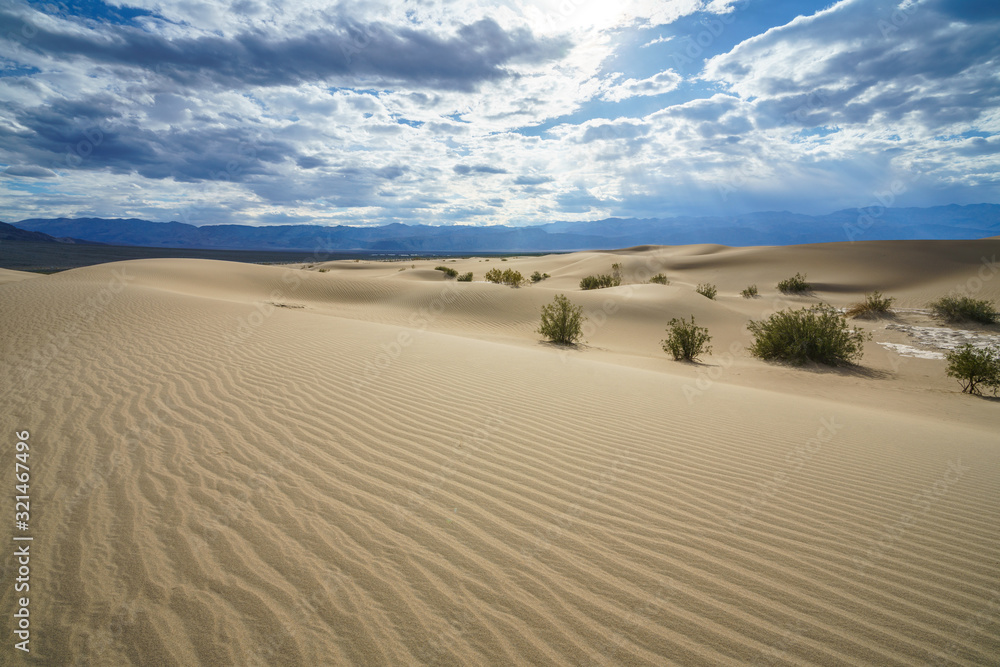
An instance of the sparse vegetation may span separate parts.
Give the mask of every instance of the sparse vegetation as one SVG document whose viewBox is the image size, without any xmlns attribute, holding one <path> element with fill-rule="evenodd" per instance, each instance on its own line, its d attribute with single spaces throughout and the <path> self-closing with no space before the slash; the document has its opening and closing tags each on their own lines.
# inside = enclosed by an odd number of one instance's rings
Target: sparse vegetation
<svg viewBox="0 0 1000 667">
<path fill-rule="evenodd" d="M 704 284 L 699 284 L 696 289 L 696 292 L 710 299 L 714 300 L 717 295 L 717 289 L 715 285 L 706 283 Z"/>
<path fill-rule="evenodd" d="M 588 290 L 612 287 L 617 286 L 612 275 L 601 274 L 594 276 L 588 276 L 582 279 L 580 283 L 580 288 L 584 290 Z"/>
<path fill-rule="evenodd" d="M 324 273 L 329 271 L 329 269 L 323 268 L 318 270 L 319 273 Z"/>
<path fill-rule="evenodd" d="M 556 296 L 551 304 L 543 305 L 541 311 L 541 323 L 538 332 L 553 342 L 566 345 L 574 344 L 582 338 L 582 326 L 585 319 L 582 307 L 574 305 L 562 294 Z"/>
<path fill-rule="evenodd" d="M 458 276 L 457 281 L 462 282 L 472 282 L 473 278 L 473 272 L 469 272 Z"/>
<path fill-rule="evenodd" d="M 651 277 L 648 282 L 654 284 L 669 285 L 670 282 L 666 275 L 662 273 L 660 273 Z"/>
<path fill-rule="evenodd" d="M 871 339 L 871 334 L 857 328 L 849 329 L 845 317 L 826 303 L 802 309 L 775 313 L 766 320 L 750 322 L 747 326 L 754 338 L 749 350 L 752 355 L 765 360 L 780 360 L 800 364 L 810 361 L 831 365 L 849 365 L 862 358 L 864 341 Z"/>
<path fill-rule="evenodd" d="M 489 282 L 508 285 L 518 287 L 524 282 L 524 278 L 520 272 L 509 269 L 501 271 L 499 268 L 493 268 L 485 274 L 485 279 Z"/>
<path fill-rule="evenodd" d="M 796 273 L 793 277 L 780 281 L 777 285 L 777 289 L 781 292 L 787 294 L 798 294 L 807 293 L 812 290 L 811 284 L 806 281 L 806 275 Z"/>
<path fill-rule="evenodd" d="M 458 272 L 456 270 L 449 267 L 439 266 L 434 269 L 440 271 L 444 273 L 446 278 L 455 278 L 458 276 Z"/>
<path fill-rule="evenodd" d="M 969 296 L 955 297 L 947 296 L 929 305 L 934 314 L 951 323 L 970 321 L 986 324 L 996 324 L 1000 319 L 1000 314 L 989 300 L 981 299 L 975 299 Z"/>
<path fill-rule="evenodd" d="M 946 353 L 946 358 L 949 364 L 946 372 L 948 376 L 958 379 L 964 393 L 976 395 L 981 395 L 981 386 L 990 387 L 995 395 L 1000 387 L 1000 348 L 977 348 L 967 343 L 962 347 Z"/>
<path fill-rule="evenodd" d="M 587 290 L 621 286 L 622 281 L 621 264 L 615 262 L 612 266 L 612 274 L 603 274 L 588 276 L 582 279 L 580 283 L 580 289 Z"/>
<path fill-rule="evenodd" d="M 741 296 L 748 299 L 752 298 L 756 298 L 758 295 L 758 289 L 756 284 L 753 284 L 748 286 L 748 287 L 741 291 Z"/>
<path fill-rule="evenodd" d="M 531 275 L 530 279 L 532 283 L 536 283 L 548 278 L 551 277 L 547 272 L 543 274 L 538 271 L 536 271 Z"/>
<path fill-rule="evenodd" d="M 891 307 L 896 298 L 891 297 L 885 297 L 878 291 L 865 294 L 865 301 L 851 305 L 846 311 L 846 315 L 851 318 L 872 319 L 876 319 L 883 317 L 891 316 Z"/>
<path fill-rule="evenodd" d="M 707 344 L 712 340 L 707 328 L 696 326 L 693 314 L 689 323 L 682 319 L 673 318 L 668 323 L 668 337 L 661 342 L 664 351 L 672 354 L 675 360 L 695 361 L 702 354 L 707 354 L 711 352 L 711 347 Z"/>
</svg>

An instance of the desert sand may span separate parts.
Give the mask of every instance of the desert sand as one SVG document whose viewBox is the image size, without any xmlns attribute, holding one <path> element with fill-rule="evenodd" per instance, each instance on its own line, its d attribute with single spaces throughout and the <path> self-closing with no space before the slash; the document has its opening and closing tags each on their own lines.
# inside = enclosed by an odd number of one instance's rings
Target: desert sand
<svg viewBox="0 0 1000 667">
<path fill-rule="evenodd" d="M 660 247 L 510 259 L 398 262 L 344 261 L 281 267 L 186 259 L 136 260 L 31 277 L 0 271 L 5 507 L 13 514 L 14 431 L 30 431 L 31 654 L 15 651 L 9 630 L 0 663 L 58 665 L 838 665 L 997 664 L 1000 643 L 1000 400 L 963 395 L 940 355 L 958 340 L 1000 341 L 999 327 L 946 327 L 924 311 L 928 302 L 956 290 L 1000 302 L 1000 240 L 951 242 L 875 242 L 768 248 Z M 874 288 L 898 299 L 896 319 L 857 323 L 874 334 L 859 368 L 792 367 L 751 358 L 746 323 L 781 308 L 823 301 L 843 308 Z M 552 346 L 537 334 L 540 307 L 561 292 L 587 310 L 586 342 L 573 350 Z M 668 319 L 692 316 L 713 335 L 713 352 L 697 364 L 674 362 L 660 347 Z M 495 266 L 553 277 L 518 289 L 479 282 Z M 581 277 L 610 271 L 611 262 L 624 263 L 626 285 L 581 293 Z M 15 606 L 13 546 L 1 560 L 8 631 Z M 780 296 L 774 285 L 799 271 L 817 287 L 807 296 Z M 446 281 L 435 265 L 475 274 L 475 283 Z M 703 281 L 719 287 L 715 302 L 693 291 Z M 738 291 L 756 282 L 762 297 L 743 300 Z M 662 271 L 671 285 L 640 284 Z M 8 516 L 6 541 L 18 534 Z"/>
</svg>

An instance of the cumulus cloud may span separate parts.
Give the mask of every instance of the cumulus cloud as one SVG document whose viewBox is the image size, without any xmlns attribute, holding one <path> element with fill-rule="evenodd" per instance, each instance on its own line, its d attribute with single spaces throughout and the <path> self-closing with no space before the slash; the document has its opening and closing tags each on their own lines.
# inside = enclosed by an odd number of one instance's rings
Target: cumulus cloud
<svg viewBox="0 0 1000 667">
<path fill-rule="evenodd" d="M 603 99 L 614 102 L 618 102 L 631 97 L 640 96 L 653 96 L 669 92 L 677 88 L 682 81 L 682 77 L 670 68 L 645 79 L 638 80 L 630 78 L 610 86 L 603 94 Z"/>
<path fill-rule="evenodd" d="M 867 203 L 872 189 L 903 178 L 909 197 L 1000 197 L 999 42 L 1000 14 L 993 4 L 958 0 L 847 0 L 828 6 L 820 0 L 802 0 L 800 17 L 773 22 L 776 10 L 742 0 L 644 0 L 616 3 L 552 0 L 509 0 L 405 4 L 392 0 L 305 0 L 293 4 L 243 0 L 230 6 L 175 0 L 128 0 L 112 8 L 96 3 L 56 6 L 14 0 L 0 7 L 0 69 L 0 163 L 5 219 L 62 215 L 106 215 L 211 222 L 370 224 L 408 222 L 493 224 L 634 215 L 641 217 L 778 208 L 817 212 Z M 711 35 L 712 58 L 672 70 L 671 52 L 688 54 L 690 28 L 701 36 L 706 18 L 722 28 Z"/>
</svg>

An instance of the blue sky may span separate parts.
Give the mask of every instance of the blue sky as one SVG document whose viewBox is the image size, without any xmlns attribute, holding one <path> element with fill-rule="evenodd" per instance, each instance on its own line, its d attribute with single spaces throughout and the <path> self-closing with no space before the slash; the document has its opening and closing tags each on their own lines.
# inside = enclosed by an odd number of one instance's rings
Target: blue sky
<svg viewBox="0 0 1000 667">
<path fill-rule="evenodd" d="M 195 3 L 185 0 L 30 2 L 5 0 L 0 12 L 0 220 L 36 217 L 131 217 L 196 224 L 534 224 L 562 220 L 735 214 L 776 209 L 815 214 L 865 205 L 891 190 L 899 206 L 1000 202 L 1000 4 L 962 0 L 847 0 L 835 3 L 750 0 L 617 1 L 575 0 L 277 2 L 272 0 Z"/>
</svg>

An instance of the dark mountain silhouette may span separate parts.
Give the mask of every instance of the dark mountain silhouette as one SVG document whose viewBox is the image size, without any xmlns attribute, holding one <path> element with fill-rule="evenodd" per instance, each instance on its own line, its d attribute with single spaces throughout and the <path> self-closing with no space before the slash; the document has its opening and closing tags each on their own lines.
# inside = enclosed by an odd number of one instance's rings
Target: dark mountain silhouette
<svg viewBox="0 0 1000 667">
<path fill-rule="evenodd" d="M 298 225 L 266 226 L 224 225 L 194 226 L 178 222 L 161 223 L 137 219 L 68 218 L 23 220 L 15 225 L 23 230 L 108 244 L 174 248 L 390 252 L 559 251 L 627 247 L 646 244 L 677 245 L 699 243 L 714 243 L 732 246 L 776 245 L 863 240 L 909 239 L 973 239 L 1000 235 L 1000 204 L 960 205 L 925 208 L 888 208 L 848 209 L 817 217 L 787 212 L 766 212 L 727 217 L 679 217 L 659 219 L 610 219 L 580 222 L 559 222 L 535 226 L 513 227 L 436 226 L 392 224 L 374 227 Z"/>
</svg>

